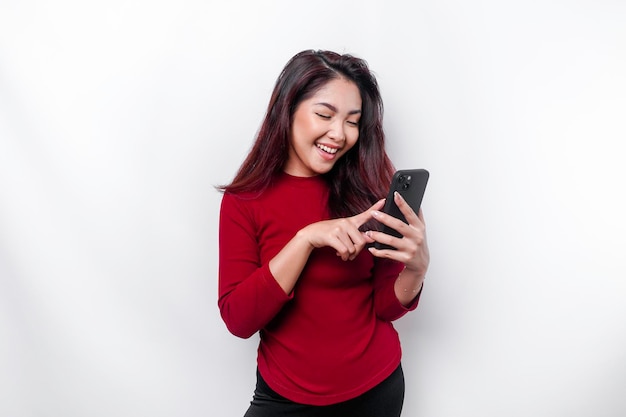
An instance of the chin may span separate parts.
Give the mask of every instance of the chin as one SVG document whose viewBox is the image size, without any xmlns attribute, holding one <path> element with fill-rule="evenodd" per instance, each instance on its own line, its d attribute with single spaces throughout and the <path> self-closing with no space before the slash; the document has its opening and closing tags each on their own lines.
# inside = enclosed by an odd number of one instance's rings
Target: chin
<svg viewBox="0 0 626 417">
<path fill-rule="evenodd" d="M 319 175 L 327 174 L 328 173 L 333 169 L 334 165 L 330 165 L 332 166 L 324 167 L 319 169 L 315 169 L 314 172 Z"/>
</svg>

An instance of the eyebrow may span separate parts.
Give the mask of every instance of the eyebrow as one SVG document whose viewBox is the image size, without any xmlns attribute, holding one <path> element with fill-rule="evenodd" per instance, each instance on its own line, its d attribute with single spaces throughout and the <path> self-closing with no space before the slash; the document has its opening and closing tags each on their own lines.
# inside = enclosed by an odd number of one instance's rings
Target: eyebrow
<svg viewBox="0 0 626 417">
<path fill-rule="evenodd" d="M 332 111 L 336 113 L 338 112 L 337 108 L 331 104 L 323 102 L 318 102 L 320 103 L 315 103 L 315 105 L 321 105 L 326 107 Z M 360 108 L 356 110 L 352 110 L 348 112 L 349 115 L 358 114 L 362 113 L 361 112 Z"/>
</svg>

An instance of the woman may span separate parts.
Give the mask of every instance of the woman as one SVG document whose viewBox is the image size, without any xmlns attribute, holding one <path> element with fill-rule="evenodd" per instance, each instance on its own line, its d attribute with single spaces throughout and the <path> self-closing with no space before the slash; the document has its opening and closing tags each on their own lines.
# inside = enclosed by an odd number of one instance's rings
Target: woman
<svg viewBox="0 0 626 417">
<path fill-rule="evenodd" d="M 415 214 L 399 195 L 394 198 L 410 224 L 380 212 L 394 169 L 385 151 L 382 123 L 383 106 L 377 83 L 364 60 L 328 51 L 302 51 L 287 63 L 276 83 L 266 115 L 252 149 L 231 184 L 224 187 L 220 218 L 219 310 L 230 332 L 245 339 L 260 331 L 256 390 L 246 417 L 273 416 L 400 416 L 404 395 L 400 340 L 391 322 L 416 308 L 429 261 L 423 216 Z M 381 223 L 398 230 L 404 237 L 396 238 L 376 230 Z M 396 246 L 397 250 L 378 250 L 371 246 L 374 241 Z"/>
</svg>

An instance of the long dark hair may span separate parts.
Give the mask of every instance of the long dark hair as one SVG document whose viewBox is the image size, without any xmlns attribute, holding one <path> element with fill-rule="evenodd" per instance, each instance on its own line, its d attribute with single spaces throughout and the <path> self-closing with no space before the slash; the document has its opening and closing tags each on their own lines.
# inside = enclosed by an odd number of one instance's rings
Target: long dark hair
<svg viewBox="0 0 626 417">
<path fill-rule="evenodd" d="M 348 54 L 340 54 L 329 51 L 306 50 L 295 55 L 286 65 L 277 80 L 264 119 L 252 148 L 232 182 L 219 188 L 226 192 L 237 193 L 262 192 L 282 170 L 288 158 L 289 142 L 293 116 L 299 104 L 313 95 L 329 81 L 342 77 L 356 84 L 360 92 L 362 104 L 358 141 L 324 176 L 330 186 L 329 209 L 332 217 L 346 217 L 362 212 L 386 194 L 394 168 L 385 150 L 385 137 L 382 124 L 383 114 L 383 105 L 377 82 L 365 61 Z"/>
</svg>

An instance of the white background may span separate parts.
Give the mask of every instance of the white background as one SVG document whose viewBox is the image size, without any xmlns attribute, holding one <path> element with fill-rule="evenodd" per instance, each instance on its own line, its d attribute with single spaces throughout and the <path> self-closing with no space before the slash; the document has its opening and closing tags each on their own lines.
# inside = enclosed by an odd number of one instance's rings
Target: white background
<svg viewBox="0 0 626 417">
<path fill-rule="evenodd" d="M 626 223 L 624 143 L 626 132 L 626 3 L 616 0 L 544 1 L 290 1 L 110 0 L 105 2 L 4 0 L 0 4 L 0 415 L 9 417 L 242 416 L 254 386 L 256 337 L 243 341 L 227 333 L 217 310 L 217 229 L 220 194 L 212 187 L 230 181 L 253 141 L 278 72 L 293 54 L 309 47 L 349 52 L 366 59 L 378 78 L 386 105 L 385 124 L 391 157 L 398 168 L 425 167 L 432 173 L 424 203 L 432 260 L 420 308 L 396 323 L 402 339 L 407 387 L 404 416 L 445 417 L 616 417 L 626 415 Z"/>
</svg>

